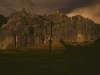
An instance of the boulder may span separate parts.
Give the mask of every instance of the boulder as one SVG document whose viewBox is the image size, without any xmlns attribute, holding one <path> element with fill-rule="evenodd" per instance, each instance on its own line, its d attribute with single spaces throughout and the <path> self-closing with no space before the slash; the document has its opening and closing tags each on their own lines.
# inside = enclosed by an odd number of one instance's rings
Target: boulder
<svg viewBox="0 0 100 75">
<path fill-rule="evenodd" d="M 13 34 L 12 31 L 8 30 L 1 30 L 0 33 L 0 49 L 5 49 L 14 48 L 15 46 L 15 39 Z"/>
</svg>

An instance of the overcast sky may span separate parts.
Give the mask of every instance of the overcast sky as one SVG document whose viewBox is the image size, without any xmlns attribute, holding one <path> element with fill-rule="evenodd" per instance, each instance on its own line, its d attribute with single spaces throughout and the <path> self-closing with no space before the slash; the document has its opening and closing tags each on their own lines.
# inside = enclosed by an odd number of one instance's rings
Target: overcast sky
<svg viewBox="0 0 100 75">
<path fill-rule="evenodd" d="M 100 23 L 99 20 L 100 22 L 100 0 L 0 0 L 0 14 L 2 14 L 6 16 L 10 15 L 12 13 L 19 11 L 23 8 L 26 8 L 27 11 L 32 13 L 33 14 L 43 14 L 41 15 L 45 14 L 49 14 L 57 12 L 55 11 L 60 11 L 62 13 L 66 14 L 70 16 L 75 15 L 79 15 L 77 14 L 82 15 L 85 17 L 88 17 L 92 19 L 94 21 L 98 23 Z"/>
</svg>

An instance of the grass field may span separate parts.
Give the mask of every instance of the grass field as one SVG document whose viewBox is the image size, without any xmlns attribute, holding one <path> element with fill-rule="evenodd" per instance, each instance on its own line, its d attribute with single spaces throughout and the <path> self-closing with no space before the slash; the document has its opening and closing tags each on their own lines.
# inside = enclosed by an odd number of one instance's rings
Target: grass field
<svg viewBox="0 0 100 75">
<path fill-rule="evenodd" d="M 50 55 L 48 55 L 48 44 L 44 44 L 35 46 L 28 47 L 24 47 L 17 50 L 1 50 L 0 53 L 0 75 L 100 75 L 100 42 L 97 42 L 90 45 L 78 45 L 74 46 L 65 44 L 67 43 L 59 42 L 55 42 L 53 43 L 52 44 L 52 48 Z"/>
</svg>

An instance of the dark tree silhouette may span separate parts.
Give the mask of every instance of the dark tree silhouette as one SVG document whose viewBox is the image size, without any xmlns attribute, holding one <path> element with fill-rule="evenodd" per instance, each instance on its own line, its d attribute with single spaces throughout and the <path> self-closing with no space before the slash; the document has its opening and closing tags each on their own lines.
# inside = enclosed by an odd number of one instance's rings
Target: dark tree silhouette
<svg viewBox="0 0 100 75">
<path fill-rule="evenodd" d="M 2 25 L 7 23 L 7 17 L 5 17 L 2 15 L 0 15 L 0 29 Z"/>
</svg>

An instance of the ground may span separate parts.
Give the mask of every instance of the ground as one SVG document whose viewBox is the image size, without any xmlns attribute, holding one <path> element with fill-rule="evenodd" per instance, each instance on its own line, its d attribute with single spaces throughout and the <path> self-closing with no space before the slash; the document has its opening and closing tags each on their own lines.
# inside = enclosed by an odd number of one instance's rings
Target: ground
<svg viewBox="0 0 100 75">
<path fill-rule="evenodd" d="M 89 45 L 76 45 L 78 46 L 67 45 L 66 43 L 60 42 L 56 42 L 52 44 L 52 48 L 50 55 L 48 55 L 48 44 L 44 44 L 35 46 L 28 47 L 26 48 L 22 48 L 15 50 L 1 50 L 0 53 L 0 75 L 100 75 L 100 42 L 97 42 L 93 44 Z"/>
</svg>

